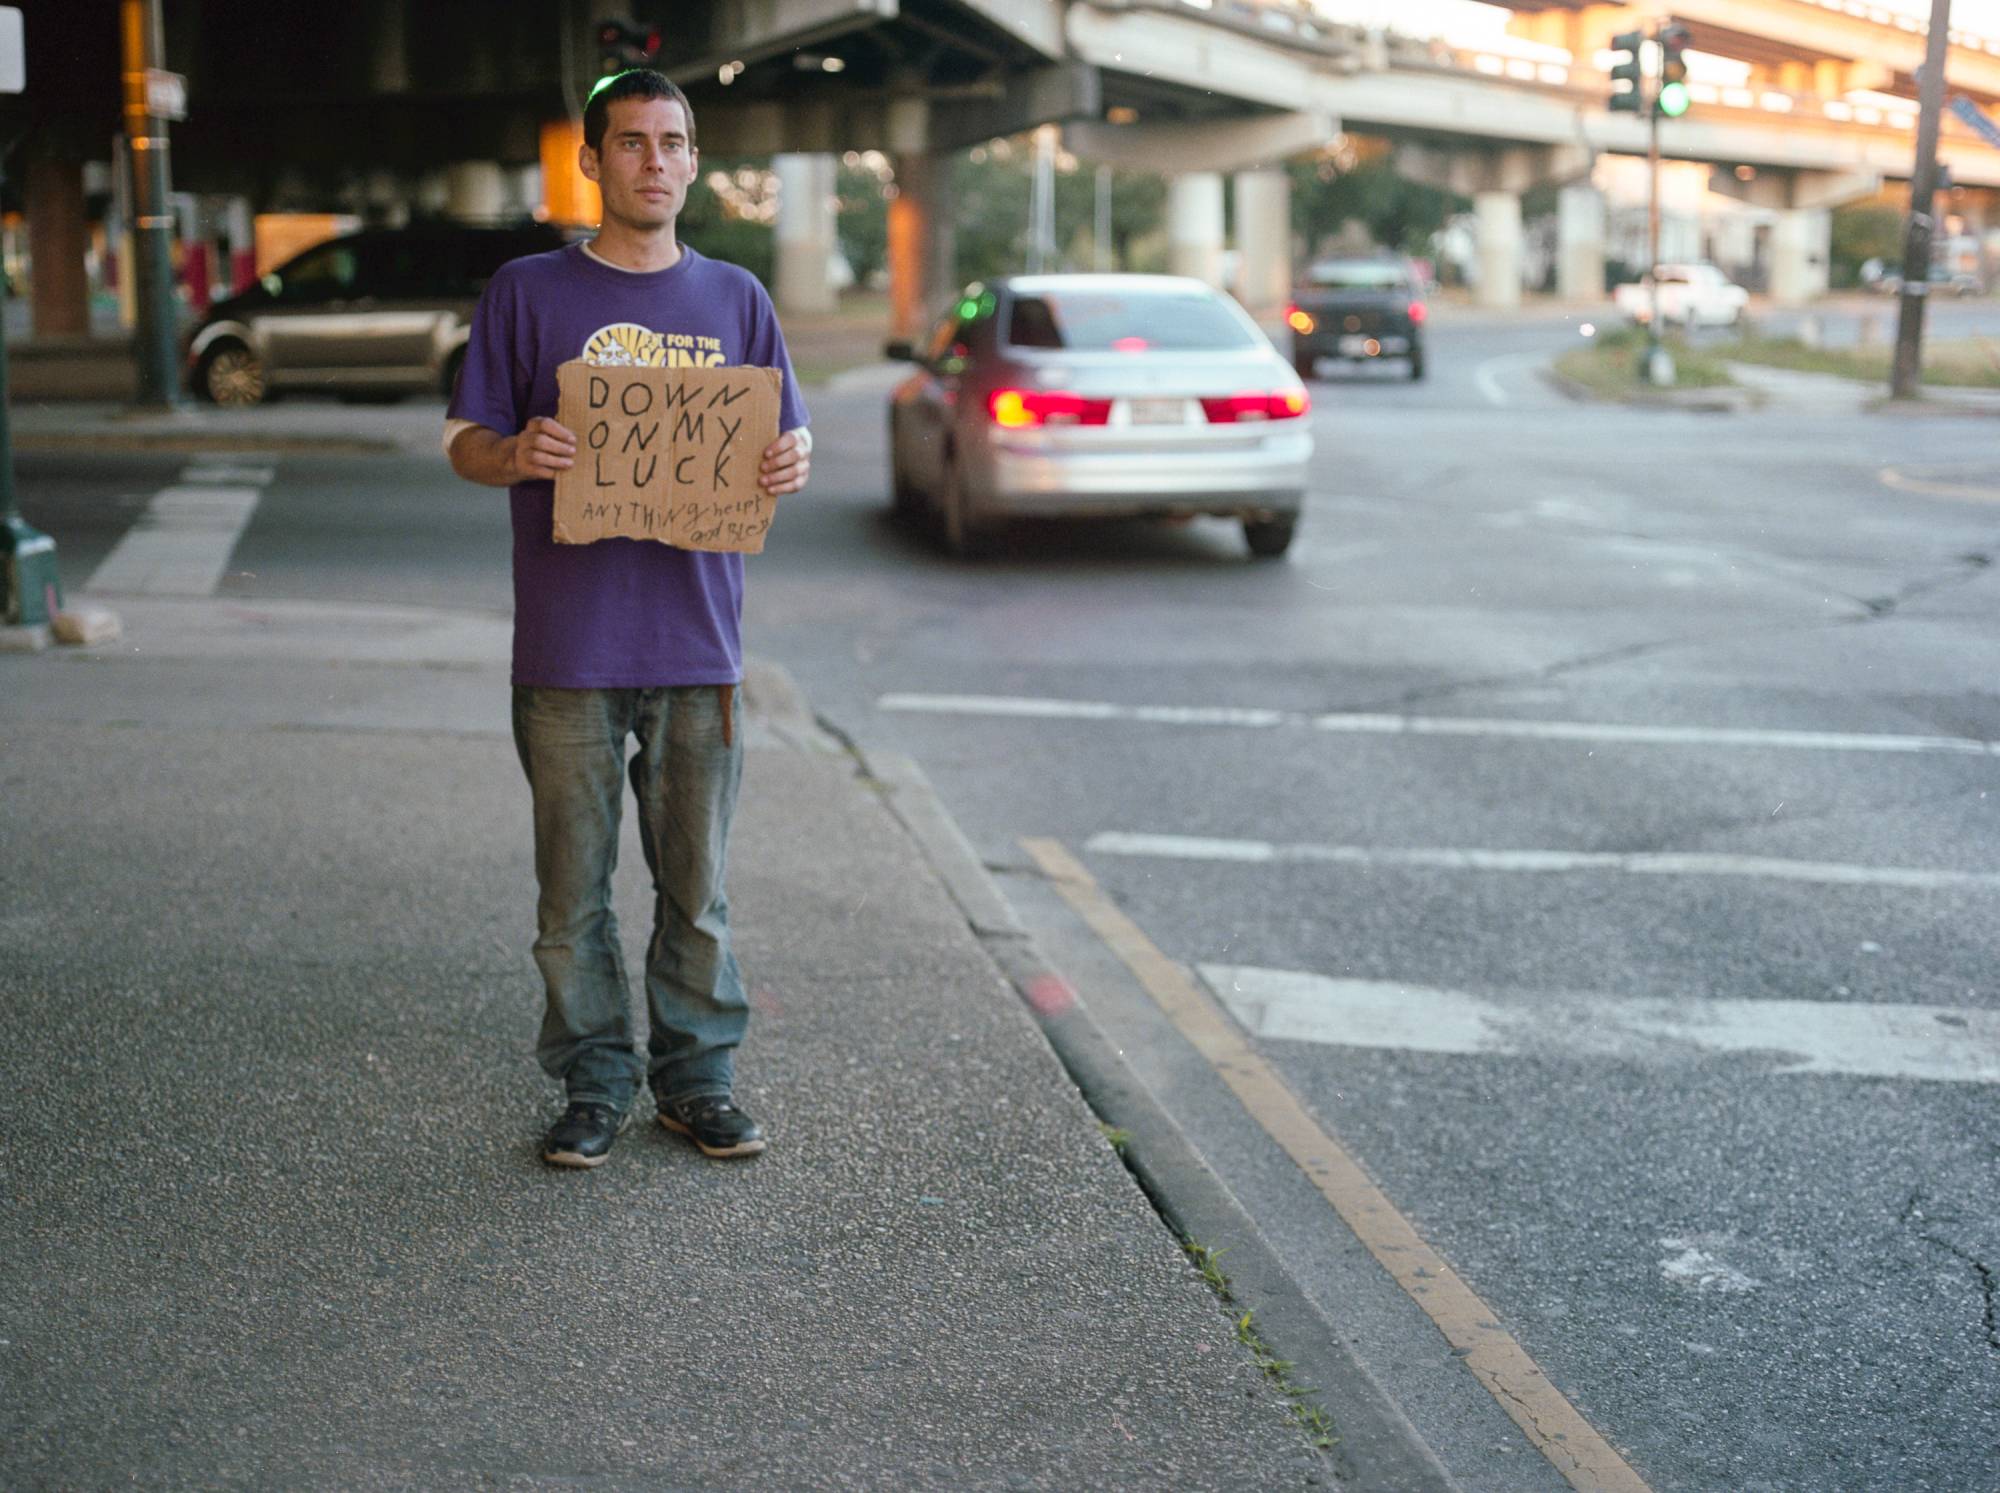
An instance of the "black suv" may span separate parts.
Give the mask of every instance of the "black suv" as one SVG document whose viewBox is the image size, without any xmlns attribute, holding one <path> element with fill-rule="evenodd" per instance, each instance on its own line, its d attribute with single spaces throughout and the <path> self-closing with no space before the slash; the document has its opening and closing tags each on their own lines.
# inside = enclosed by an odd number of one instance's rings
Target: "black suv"
<svg viewBox="0 0 2000 1493">
<path fill-rule="evenodd" d="M 453 389 L 477 298 L 495 270 L 510 259 L 563 247 L 567 237 L 556 226 L 535 224 L 493 229 L 441 224 L 347 234 L 307 249 L 239 295 L 216 303 L 194 329 L 184 361 L 195 395 L 217 404 L 246 407 L 282 390 L 376 397 Z"/>
</svg>

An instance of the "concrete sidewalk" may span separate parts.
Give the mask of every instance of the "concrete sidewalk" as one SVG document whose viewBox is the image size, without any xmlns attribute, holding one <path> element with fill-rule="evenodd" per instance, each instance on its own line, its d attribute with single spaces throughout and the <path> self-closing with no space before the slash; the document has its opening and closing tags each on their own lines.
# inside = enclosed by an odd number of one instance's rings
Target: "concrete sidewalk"
<svg viewBox="0 0 2000 1493">
<path fill-rule="evenodd" d="M 529 1055 L 539 1013 L 527 799 L 506 727 L 505 619 L 403 610 L 116 599 L 126 636 L 108 647 L 0 658 L 0 988 L 8 1007 L 5 1251 L 0 1251 L 0 1480 L 11 1486 L 787 1488 L 1272 1488 L 1334 1483 L 1340 1464 L 1314 1450 L 1112 1148 L 1030 1015 L 870 776 L 819 731 L 781 671 L 750 671 L 750 757 L 732 868 L 733 909 L 755 1011 L 739 1088 L 773 1142 L 753 1163 L 713 1163 L 654 1125 L 635 1125 L 599 1172 L 546 1169 L 536 1144 L 559 1099 Z M 630 818 L 617 906 L 634 967 L 650 920 Z"/>
</svg>

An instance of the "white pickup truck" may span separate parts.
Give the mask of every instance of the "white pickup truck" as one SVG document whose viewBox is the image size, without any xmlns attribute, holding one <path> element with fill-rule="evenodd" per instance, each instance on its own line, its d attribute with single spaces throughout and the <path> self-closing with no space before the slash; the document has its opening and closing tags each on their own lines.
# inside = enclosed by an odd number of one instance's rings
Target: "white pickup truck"
<svg viewBox="0 0 2000 1493">
<path fill-rule="evenodd" d="M 1730 326 L 1739 323 L 1748 299 L 1748 292 L 1733 283 L 1714 265 L 1703 263 L 1659 265 L 1658 271 L 1660 316 L 1663 324 L 1692 328 L 1698 326 Z M 1617 286 L 1612 294 L 1618 311 L 1641 326 L 1651 320 L 1653 291 L 1649 279 Z"/>
</svg>

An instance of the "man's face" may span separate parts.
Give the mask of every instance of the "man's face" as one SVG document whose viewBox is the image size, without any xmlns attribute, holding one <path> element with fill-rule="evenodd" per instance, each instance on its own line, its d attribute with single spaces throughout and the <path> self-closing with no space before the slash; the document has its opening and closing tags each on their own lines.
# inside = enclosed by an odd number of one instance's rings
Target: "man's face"
<svg viewBox="0 0 2000 1493">
<path fill-rule="evenodd" d="M 605 219 L 636 229 L 654 229 L 673 225 L 697 172 L 697 153 L 688 143 L 686 121 L 680 103 L 671 99 L 635 99 L 617 99 L 607 107 L 607 125 L 599 152 L 583 146 L 580 159 L 584 175 L 600 185 Z"/>
</svg>

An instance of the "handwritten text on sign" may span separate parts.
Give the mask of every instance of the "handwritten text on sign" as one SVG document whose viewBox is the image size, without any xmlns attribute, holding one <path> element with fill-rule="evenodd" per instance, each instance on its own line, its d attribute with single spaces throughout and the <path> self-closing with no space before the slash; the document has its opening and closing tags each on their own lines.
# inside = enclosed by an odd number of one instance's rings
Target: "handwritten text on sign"
<svg viewBox="0 0 2000 1493">
<path fill-rule="evenodd" d="M 577 462 L 556 480 L 553 535 L 557 543 L 582 544 L 609 537 L 648 539 L 694 550 L 760 552 L 777 500 L 758 486 L 762 453 L 778 436 L 780 377 L 777 369 L 745 366 L 699 368 L 600 366 L 577 360 L 560 365 L 557 421 L 578 437 Z"/>
</svg>

